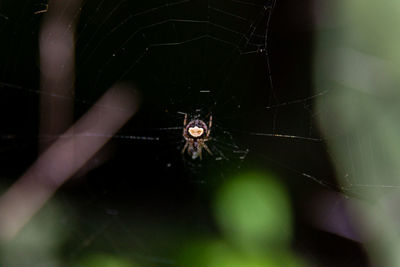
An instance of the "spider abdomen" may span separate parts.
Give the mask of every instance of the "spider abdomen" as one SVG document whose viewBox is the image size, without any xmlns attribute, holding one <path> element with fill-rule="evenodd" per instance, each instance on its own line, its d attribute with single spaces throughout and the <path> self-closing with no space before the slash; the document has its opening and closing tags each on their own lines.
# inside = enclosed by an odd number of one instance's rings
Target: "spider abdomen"
<svg viewBox="0 0 400 267">
<path fill-rule="evenodd" d="M 193 158 L 191 159 L 196 159 L 197 157 L 202 158 L 202 149 L 204 148 L 208 153 L 212 155 L 212 153 L 209 149 L 205 143 L 209 140 L 211 125 L 212 127 L 212 116 L 210 116 L 209 125 L 201 120 L 197 119 L 192 120 L 187 123 L 187 115 L 185 114 L 183 133 L 183 136 L 187 142 L 182 150 L 183 154 L 187 148 L 188 154 Z"/>
</svg>

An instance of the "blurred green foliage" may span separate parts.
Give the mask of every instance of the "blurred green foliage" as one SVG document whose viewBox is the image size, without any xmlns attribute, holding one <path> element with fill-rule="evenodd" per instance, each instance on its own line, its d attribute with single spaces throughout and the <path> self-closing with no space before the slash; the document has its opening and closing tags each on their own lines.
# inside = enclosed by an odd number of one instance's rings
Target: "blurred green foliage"
<svg viewBox="0 0 400 267">
<path fill-rule="evenodd" d="M 117 255 L 101 254 L 95 254 L 84 257 L 81 261 L 80 259 L 79 263 L 75 266 L 78 267 L 134 267 L 138 266 L 129 261 L 124 259 L 121 257 Z"/>
<path fill-rule="evenodd" d="M 257 173 L 247 173 L 234 178 L 228 183 L 223 185 L 217 195 L 215 203 L 215 216 L 221 228 L 227 237 L 241 247 L 248 247 L 253 248 L 261 246 L 267 246 L 271 248 L 288 244 L 291 239 L 291 232 L 292 222 L 290 206 L 288 199 L 287 193 L 281 184 L 271 177 Z"/>
<path fill-rule="evenodd" d="M 252 267 L 305 266 L 302 260 L 295 256 L 289 247 L 292 236 L 292 223 L 291 210 L 287 193 L 284 187 L 273 177 L 262 173 L 252 172 L 239 175 L 221 186 L 216 195 L 214 204 L 215 212 L 215 217 L 223 235 L 222 239 L 205 239 L 192 242 L 182 251 L 181 266 Z"/>
<path fill-rule="evenodd" d="M 328 97 L 317 98 L 316 111 L 338 174 L 343 189 L 362 197 L 350 200 L 354 222 L 357 222 L 358 230 L 363 240 L 370 240 L 365 243 L 372 260 L 376 266 L 395 267 L 400 266 L 399 248 L 400 244 L 400 229 L 398 208 L 400 201 L 399 187 L 400 159 L 400 125 L 398 121 L 400 110 L 400 2 L 396 0 L 343 0 L 339 1 L 315 1 L 316 26 L 317 30 L 315 48 L 314 81 L 317 92 L 326 91 Z"/>
<path fill-rule="evenodd" d="M 1 247 L 1 254 L 0 258 L 1 266 L 14 267 L 28 266 L 31 267 L 41 267 L 45 266 L 54 267 L 61 266 L 61 262 L 59 256 L 62 244 L 66 241 L 69 231 L 73 225 L 69 224 L 67 228 L 57 219 L 62 217 L 60 206 L 54 202 L 48 202 L 42 210 L 31 219 L 12 241 L 3 243 Z"/>
<path fill-rule="evenodd" d="M 233 247 L 227 242 L 223 240 L 206 240 L 190 244 L 184 251 L 180 266 L 186 266 L 201 267 L 205 266 L 212 267 L 283 267 L 281 266 L 290 267 L 298 267 L 305 266 L 300 259 L 288 250 L 281 250 L 277 249 L 271 250 L 258 251 L 258 253 L 247 251 L 246 252 Z"/>
<path fill-rule="evenodd" d="M 241 267 L 297 267 L 306 266 L 302 260 L 294 254 L 290 246 L 292 238 L 292 215 L 288 194 L 284 186 L 272 176 L 255 172 L 249 172 L 233 177 L 223 184 L 215 194 L 213 203 L 214 217 L 220 230 L 220 236 L 213 235 L 206 238 L 197 238 L 196 232 L 184 233 L 179 237 L 181 241 L 179 245 L 171 242 L 171 250 L 179 253 L 177 257 L 171 254 L 170 261 L 178 266 Z M 69 239 L 71 231 L 76 231 L 80 228 L 73 219 L 75 217 L 65 213 L 65 208 L 53 200 L 46 205 L 24 228 L 14 240 L 2 246 L 1 255 L 1 264 L 8 267 L 30 266 L 31 267 L 40 266 L 113 267 L 158 266 L 157 258 L 147 257 L 128 247 L 133 241 L 117 235 L 112 241 L 122 245 L 120 252 L 108 251 L 108 246 L 102 238 L 95 238 L 88 243 L 80 238 L 72 243 Z M 104 230 L 106 234 L 111 234 L 111 227 Z M 87 236 L 84 231 L 82 236 Z M 79 246 L 74 250 L 75 245 Z"/>
</svg>

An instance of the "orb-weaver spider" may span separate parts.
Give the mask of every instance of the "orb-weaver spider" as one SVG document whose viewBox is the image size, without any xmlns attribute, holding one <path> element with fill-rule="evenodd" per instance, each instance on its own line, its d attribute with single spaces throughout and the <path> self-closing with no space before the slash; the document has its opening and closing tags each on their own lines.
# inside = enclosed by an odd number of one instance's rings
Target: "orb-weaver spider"
<svg viewBox="0 0 400 267">
<path fill-rule="evenodd" d="M 198 157 L 202 160 L 202 151 L 203 147 L 210 155 L 213 155 L 211 151 L 205 143 L 210 139 L 210 135 L 212 124 L 212 116 L 210 116 L 208 125 L 203 121 L 198 119 L 194 119 L 187 123 L 187 114 L 185 114 L 183 125 L 183 137 L 185 138 L 186 142 L 182 150 L 183 155 L 187 149 L 188 154 L 194 159 Z"/>
</svg>

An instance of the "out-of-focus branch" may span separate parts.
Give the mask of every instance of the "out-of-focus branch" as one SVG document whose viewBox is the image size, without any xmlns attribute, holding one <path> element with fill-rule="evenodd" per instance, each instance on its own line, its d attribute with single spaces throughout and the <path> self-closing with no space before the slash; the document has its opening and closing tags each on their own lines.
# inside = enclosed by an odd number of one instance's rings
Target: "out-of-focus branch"
<svg viewBox="0 0 400 267">
<path fill-rule="evenodd" d="M 49 199 L 59 187 L 78 171 L 98 151 L 103 147 L 106 143 L 130 118 L 137 111 L 139 103 L 138 97 L 128 85 L 119 84 L 110 89 L 95 103 L 91 109 L 72 126 L 73 116 L 74 62 L 74 32 L 76 20 L 80 10 L 80 0 L 70 1 L 52 1 L 46 14 L 40 36 L 41 80 L 40 119 L 39 136 L 51 136 L 53 143 L 41 148 L 43 152 L 36 161 L 22 176 L 0 199 L 0 240 L 11 240 L 30 219 Z M 72 96 L 64 98 L 51 97 L 55 95 Z M 98 137 L 92 134 L 98 132 Z"/>
<path fill-rule="evenodd" d="M 51 96 L 56 95 L 73 96 L 74 92 L 75 74 L 74 76 L 75 29 L 80 7 L 81 0 L 72 0 L 70 1 L 51 1 L 48 6 L 48 11 L 45 15 L 39 38 L 41 79 L 40 116 L 40 123 L 39 127 L 40 135 L 57 136 L 66 130 L 73 123 L 73 115 L 74 103 L 72 98 L 56 98 Z M 51 139 L 41 144 L 40 150 L 44 150 L 53 140 Z"/>
<path fill-rule="evenodd" d="M 66 131 L 64 135 L 56 140 L 38 159 L 25 173 L 0 199 L 0 237 L 4 240 L 8 240 L 12 238 L 46 202 L 60 186 L 79 170 L 110 138 L 117 130 L 125 124 L 138 108 L 138 97 L 130 92 L 126 86 L 122 85 L 117 85 L 112 88 L 102 96 L 102 97 L 76 124 Z M 113 109 L 103 108 L 108 105 L 121 107 L 124 111 Z M 87 136 L 94 132 L 97 133 L 108 133 L 97 137 Z"/>
</svg>

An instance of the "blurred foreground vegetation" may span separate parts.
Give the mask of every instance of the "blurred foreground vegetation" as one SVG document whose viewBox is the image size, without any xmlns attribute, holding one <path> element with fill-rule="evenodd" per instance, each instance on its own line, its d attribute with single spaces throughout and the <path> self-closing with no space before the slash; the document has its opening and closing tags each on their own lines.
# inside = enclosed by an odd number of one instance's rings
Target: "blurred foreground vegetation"
<svg viewBox="0 0 400 267">
<path fill-rule="evenodd" d="M 274 177 L 262 173 L 250 172 L 233 177 L 219 187 L 215 194 L 213 202 L 214 217 L 219 233 L 210 233 L 205 236 L 200 236 L 196 233 L 186 233 L 179 243 L 171 242 L 173 248 L 168 248 L 173 252 L 168 260 L 157 260 L 157 255 L 153 255 L 151 260 L 142 258 L 135 251 L 131 251 L 121 248 L 119 252 L 107 251 L 97 244 L 103 242 L 104 232 L 94 233 L 72 245 L 67 245 L 72 234 L 81 231 L 78 224 L 69 218 L 62 224 L 63 213 L 65 208 L 53 201 L 37 214 L 12 242 L 5 244 L 2 249 L 1 262 L 3 266 L 67 266 L 90 267 L 123 267 L 171 265 L 182 266 L 211 266 L 247 267 L 258 266 L 262 267 L 299 266 L 306 266 L 300 258 L 291 250 L 292 231 L 292 217 L 290 203 L 285 187 Z M 105 242 L 113 242 L 117 247 L 119 242 L 124 244 L 127 240 L 112 238 Z"/>
</svg>

